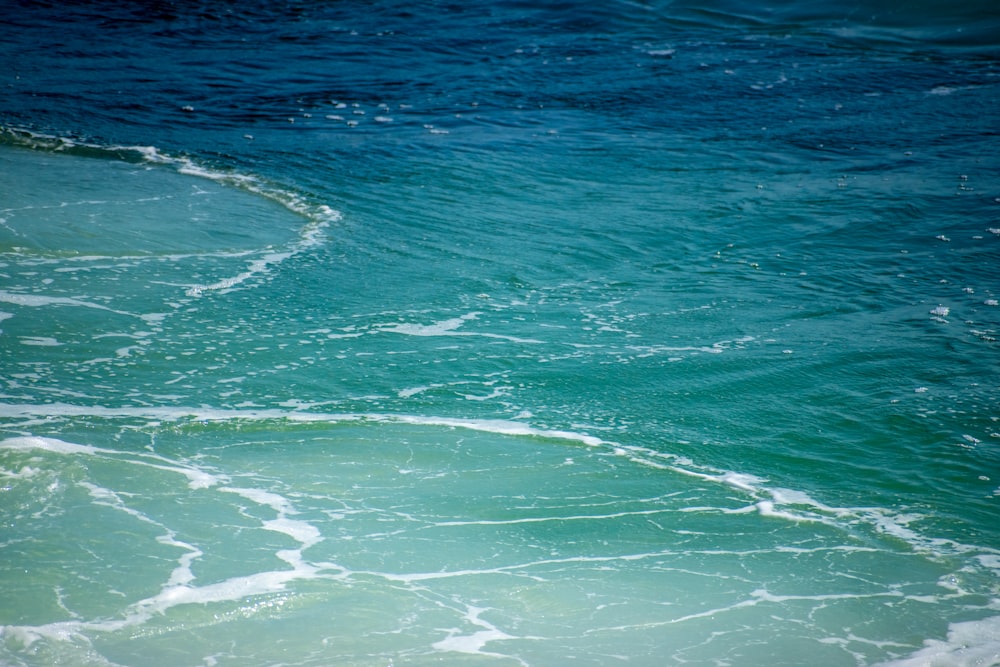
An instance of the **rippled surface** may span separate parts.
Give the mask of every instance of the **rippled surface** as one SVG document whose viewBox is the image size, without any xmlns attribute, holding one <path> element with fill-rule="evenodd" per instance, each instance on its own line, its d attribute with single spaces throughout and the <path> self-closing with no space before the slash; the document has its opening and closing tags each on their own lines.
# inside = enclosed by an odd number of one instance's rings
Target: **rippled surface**
<svg viewBox="0 0 1000 667">
<path fill-rule="evenodd" d="M 18 3 L 1 19 L 0 209 L 0 663 L 19 665 L 637 664 L 758 665 L 994 664 L 1000 593 L 998 354 L 1000 271 L 997 16 L 992 7 L 760 6 L 613 3 L 591 8 L 511 3 L 392 5 L 162 3 L 139 12 L 97 2 L 70 8 Z"/>
</svg>

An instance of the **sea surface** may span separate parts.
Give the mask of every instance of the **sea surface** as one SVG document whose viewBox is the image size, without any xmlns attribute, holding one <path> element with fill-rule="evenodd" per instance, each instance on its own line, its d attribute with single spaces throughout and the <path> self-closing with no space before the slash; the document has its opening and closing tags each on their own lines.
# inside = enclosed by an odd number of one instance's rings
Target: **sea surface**
<svg viewBox="0 0 1000 667">
<path fill-rule="evenodd" d="M 0 666 L 313 666 L 1000 666 L 1000 8 L 994 0 L 689 1 L 197 1 L 63 3 L 8 0 L 0 13 Z"/>
</svg>

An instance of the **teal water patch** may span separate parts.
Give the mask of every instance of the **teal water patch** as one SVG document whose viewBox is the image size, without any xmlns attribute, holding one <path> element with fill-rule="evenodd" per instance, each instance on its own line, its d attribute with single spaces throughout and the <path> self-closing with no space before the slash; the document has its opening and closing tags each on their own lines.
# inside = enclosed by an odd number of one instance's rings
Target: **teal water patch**
<svg viewBox="0 0 1000 667">
<path fill-rule="evenodd" d="M 118 378 L 162 340 L 166 319 L 188 311 L 204 293 L 222 293 L 267 281 L 277 266 L 313 246 L 337 213 L 323 206 L 310 206 L 297 197 L 254 178 L 197 166 L 188 159 L 168 157 L 149 147 L 101 147 L 9 131 L 3 136 L 18 145 L 0 147 L 0 179 L 7 195 L 0 210 L 0 344 L 6 353 L 7 398 L 39 392 L 50 397 L 98 398 L 105 383 L 92 381 L 95 375 L 133 395 L 136 388 L 121 384 Z M 171 354 L 150 354 L 149 365 L 166 364 L 191 352 L 187 349 Z M 53 354 L 48 360 L 29 353 L 45 347 Z M 169 387 L 170 377 L 158 386 Z"/>
<path fill-rule="evenodd" d="M 104 149 L 104 155 L 87 157 L 4 146 L 0 150 L 0 184 L 5 194 L 0 211 L 0 248 L 5 252 L 35 253 L 37 258 L 75 258 L 83 268 L 100 260 L 107 262 L 162 258 L 177 261 L 186 256 L 246 252 L 269 246 L 279 246 L 294 238 L 303 222 L 276 203 L 272 208 L 236 189 L 196 175 L 181 175 L 174 169 L 146 161 L 128 162 L 117 158 L 113 149 Z"/>
<path fill-rule="evenodd" d="M 945 630 L 940 609 L 960 606 L 968 617 L 990 610 L 999 558 L 996 551 L 923 537 L 914 528 L 921 519 L 878 508 L 835 508 L 745 474 L 707 469 L 684 459 L 631 448 L 579 434 L 538 431 L 523 424 L 362 415 L 228 413 L 193 409 L 139 409 L 93 417 L 48 409 L 76 439 L 13 436 L 3 440 L 5 549 L 3 655 L 12 665 L 78 661 L 88 664 L 367 664 L 548 664 L 565 660 L 594 665 L 622 659 L 649 666 L 669 661 L 798 664 L 811 660 L 830 665 L 878 662 Z"/>
<path fill-rule="evenodd" d="M 903 211 L 890 229 L 853 225 L 851 213 L 820 215 L 879 199 L 881 184 L 863 177 L 843 188 L 817 177 L 796 191 L 757 190 L 746 175 L 719 194 L 719 209 L 753 209 L 705 231 L 693 203 L 638 177 L 600 176 L 614 164 L 571 151 L 561 154 L 571 185 L 508 159 L 462 168 L 458 177 L 401 187 L 381 210 L 372 204 L 386 184 L 352 190 L 362 213 L 341 225 L 331 208 L 257 178 L 146 148 L 106 148 L 21 134 L 21 144 L 1 149 L 8 164 L 32 166 L 32 181 L 5 172 L 20 194 L 6 210 L 0 307 L 3 563 L 2 660 L 14 664 L 427 664 L 680 663 L 868 665 L 932 655 L 959 665 L 973 636 L 974 656 L 990 651 L 998 609 L 995 372 L 990 365 L 997 312 L 990 262 L 998 238 L 967 197 L 947 209 L 939 188 L 919 202 L 949 222 L 914 225 Z M 78 249 L 67 230 L 92 220 L 108 247 Z M 571 212 L 578 238 L 545 223 L 546 205 Z M 489 248 L 499 233 L 525 253 L 510 261 Z M 646 213 L 614 216 L 642 193 Z M 785 238 L 807 218 L 823 218 L 808 234 Z M 474 227 L 458 214 L 469 207 L 487 211 Z"/>
<path fill-rule="evenodd" d="M 1000 261 L 997 13 L 992 3 L 802 3 L 782 8 L 751 1 L 608 3 L 370 3 L 155 3 L 6 3 L 0 56 L 0 472 L 0 663 L 15 665 L 561 665 L 994 665 L 1000 601 L 1000 383 Z"/>
</svg>

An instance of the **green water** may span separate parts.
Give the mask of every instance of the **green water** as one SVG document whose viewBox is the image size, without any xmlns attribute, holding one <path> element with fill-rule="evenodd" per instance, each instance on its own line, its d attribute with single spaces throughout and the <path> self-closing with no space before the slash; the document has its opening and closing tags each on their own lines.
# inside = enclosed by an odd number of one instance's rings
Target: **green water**
<svg viewBox="0 0 1000 667">
<path fill-rule="evenodd" d="M 239 171 L 226 161 L 172 156 L 157 149 L 99 146 L 10 131 L 0 152 L 0 663 L 15 665 L 214 665 L 632 664 L 760 665 L 995 664 L 1000 544 L 998 530 L 997 272 L 1000 244 L 994 204 L 980 195 L 993 173 L 965 156 L 935 168 L 899 150 L 885 171 L 818 165 L 792 152 L 724 163 L 724 151 L 647 153 L 641 137 L 592 152 L 544 134 L 526 161 L 504 141 L 494 150 L 431 154 L 405 170 L 406 157 L 363 155 L 334 177 L 305 170 L 292 180 Z"/>
</svg>

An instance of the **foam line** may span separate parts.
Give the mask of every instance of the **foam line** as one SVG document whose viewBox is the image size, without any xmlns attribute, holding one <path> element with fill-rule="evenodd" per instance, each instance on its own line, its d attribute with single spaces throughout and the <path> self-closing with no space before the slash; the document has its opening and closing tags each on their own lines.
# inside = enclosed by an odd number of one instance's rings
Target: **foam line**
<svg viewBox="0 0 1000 667">
<path fill-rule="evenodd" d="M 145 514 L 128 506 L 117 493 L 109 489 L 86 482 L 78 482 L 80 486 L 87 489 L 97 505 L 104 505 L 125 513 L 142 522 L 150 524 L 162 529 L 165 533 L 155 538 L 158 543 L 188 551 L 178 559 L 178 565 L 172 572 L 165 587 L 167 588 L 189 584 L 195 577 L 191 569 L 192 562 L 203 555 L 202 551 L 190 544 L 177 539 L 174 532 L 159 522 L 154 520 Z"/>
<path fill-rule="evenodd" d="M 512 659 L 527 667 L 527 663 L 520 659 L 507 655 L 482 650 L 488 642 L 507 640 L 516 638 L 500 630 L 495 626 L 479 617 L 486 609 L 469 605 L 463 618 L 470 624 L 484 629 L 465 635 L 459 634 L 460 630 L 451 628 L 447 637 L 433 644 L 432 647 L 437 650 L 447 652 L 454 652 Z"/>
<path fill-rule="evenodd" d="M 55 297 L 31 294 L 16 293 L 0 290 L 0 302 L 29 307 L 60 306 L 67 306 L 91 308 L 131 317 L 139 317 L 134 314 L 117 310 L 101 305 L 77 299 L 61 297 Z"/>
<path fill-rule="evenodd" d="M 289 519 L 288 514 L 298 514 L 291 503 L 284 497 L 274 493 L 257 489 L 230 487 L 221 487 L 220 491 L 236 494 L 258 504 L 270 507 L 277 513 L 277 518 L 263 523 L 265 529 L 285 534 L 300 542 L 302 546 L 299 552 L 319 542 L 323 539 L 318 528 L 304 521 Z"/>
<path fill-rule="evenodd" d="M 543 341 L 485 332 L 457 331 L 466 321 L 475 320 L 480 313 L 472 312 L 459 317 L 446 320 L 427 325 L 408 323 L 398 323 L 377 325 L 374 331 L 422 337 L 445 336 L 474 336 L 506 340 L 512 342 L 531 344 L 542 344 Z"/>
<path fill-rule="evenodd" d="M 218 484 L 223 478 L 201 470 L 170 461 L 154 454 L 140 453 L 135 454 L 73 443 L 53 438 L 30 436 L 21 436 L 0 440 L 0 449 L 27 451 L 37 449 L 59 454 L 80 455 L 136 456 L 139 460 L 132 460 L 131 463 L 180 474 L 188 478 L 190 489 L 205 488 Z M 151 462 L 142 459 L 150 459 L 158 462 Z"/>
<path fill-rule="evenodd" d="M 361 571 L 354 573 L 368 575 L 402 583 L 411 583 L 432 580 L 471 576 L 494 575 L 500 574 L 524 577 L 542 582 L 545 578 L 527 571 L 539 567 L 586 563 L 600 564 L 623 561 L 636 561 L 677 555 L 677 552 L 667 550 L 634 554 L 603 556 L 577 556 L 561 558 L 544 559 L 511 565 L 500 566 L 493 568 L 399 574 L 371 571 Z"/>
<path fill-rule="evenodd" d="M 103 146 L 74 139 L 37 133 L 21 128 L 0 128 L 0 133 L 15 144 L 38 150 L 57 152 L 96 152 L 114 158 L 166 166 L 174 169 L 179 173 L 206 179 L 242 190 L 277 202 L 291 212 L 306 219 L 307 223 L 300 228 L 297 239 L 284 251 L 270 252 L 259 259 L 251 261 L 246 271 L 211 283 L 187 286 L 186 296 L 197 297 L 212 291 L 224 293 L 311 247 L 318 245 L 323 239 L 322 229 L 341 219 L 341 214 L 327 205 L 311 204 L 293 192 L 267 183 L 258 177 L 204 166 L 187 157 L 169 155 L 152 146 L 126 145 Z"/>
<path fill-rule="evenodd" d="M 10 438 L 0 441 L 0 448 L 4 449 L 25 451 L 38 449 L 61 454 L 74 454 L 93 455 L 101 453 L 110 454 L 116 454 L 117 452 L 86 445 L 76 444 L 52 438 L 31 436 L 23 436 Z"/>
<path fill-rule="evenodd" d="M 510 420 L 487 420 L 388 414 L 382 413 L 317 413 L 272 409 L 250 410 L 174 407 L 132 407 L 110 408 L 99 406 L 86 407 L 69 404 L 48 404 L 40 405 L 0 403 L 0 418 L 59 417 L 135 418 L 162 421 L 196 420 L 210 422 L 245 420 L 254 421 L 269 420 L 308 423 L 334 423 L 367 421 L 461 428 L 505 435 L 529 436 L 569 440 L 592 446 L 607 444 L 599 438 L 585 434 L 566 430 L 538 429 L 524 423 Z"/>
<path fill-rule="evenodd" d="M 123 618 L 97 621 L 64 621 L 34 626 L 0 626 L 0 637 L 10 636 L 18 639 L 27 646 L 42 638 L 66 642 L 85 638 L 84 632 L 112 632 L 143 624 L 153 617 L 164 614 L 173 607 L 188 604 L 201 604 L 240 600 L 251 596 L 282 591 L 292 581 L 313 575 L 319 569 L 300 562 L 298 567 L 290 570 L 264 572 L 246 576 L 236 577 L 212 584 L 201 586 L 193 586 L 186 583 L 191 580 L 182 568 L 175 569 L 167 583 L 158 594 L 139 601 L 126 608 Z M 201 553 L 195 551 L 182 557 L 187 559 L 186 563 Z"/>
<path fill-rule="evenodd" d="M 804 600 L 822 602 L 832 600 L 856 600 L 864 598 L 901 598 L 904 594 L 894 591 L 869 594 L 839 594 L 808 596 L 776 596 L 763 589 L 758 589 L 750 592 L 750 597 L 727 606 L 710 609 L 670 619 L 638 624 L 604 627 L 587 631 L 583 634 L 593 634 L 609 632 L 619 632 L 641 628 L 646 629 L 680 624 L 704 618 L 713 618 L 724 613 L 765 603 L 780 604 L 786 602 Z"/>
<path fill-rule="evenodd" d="M 340 213 L 325 205 L 310 205 L 293 192 L 268 185 L 254 176 L 211 169 L 196 163 L 189 158 L 169 156 L 153 147 L 135 146 L 114 146 L 107 150 L 138 152 L 147 162 L 170 165 L 180 173 L 207 179 L 223 184 L 232 186 L 277 202 L 293 213 L 309 220 L 299 231 L 298 238 L 286 251 L 271 252 L 256 260 L 251 261 L 246 271 L 209 284 L 193 285 L 186 290 L 187 296 L 196 297 L 210 291 L 227 292 L 250 279 L 264 273 L 288 259 L 322 242 L 322 229 L 342 218 Z"/>
<path fill-rule="evenodd" d="M 260 250 L 228 250 L 187 253 L 152 254 L 80 255 L 68 255 L 55 253 L 51 255 L 37 255 L 27 256 L 20 252 L 16 255 L 18 263 L 25 266 L 36 266 L 57 265 L 56 273 L 69 273 L 79 271 L 82 267 L 67 267 L 66 264 L 84 264 L 98 262 L 116 262 L 116 267 L 101 267 L 85 266 L 89 270 L 96 268 L 115 268 L 125 262 L 137 264 L 147 262 L 159 262 L 174 263 L 192 259 L 211 258 L 220 258 L 227 259 L 244 257 L 259 254 Z M 165 284 L 154 280 L 151 284 Z M 0 250 L 0 255 L 5 254 Z"/>
<path fill-rule="evenodd" d="M 273 265 L 279 264 L 294 253 L 288 252 L 283 253 L 273 253 L 263 258 L 250 262 L 248 270 L 234 276 L 222 279 L 214 283 L 191 286 L 185 292 L 187 296 L 195 297 L 200 296 L 207 291 L 218 291 L 224 293 L 255 276 L 265 272 Z"/>
<path fill-rule="evenodd" d="M 458 521 L 449 521 L 433 523 L 433 527 L 446 527 L 476 525 L 510 525 L 530 523 L 599 520 L 604 520 L 632 516 L 638 516 L 674 513 L 675 509 L 661 509 L 659 510 L 643 510 L 627 512 L 621 512 L 603 515 L 584 515 L 537 517 L 532 517 L 504 520 Z"/>
</svg>

